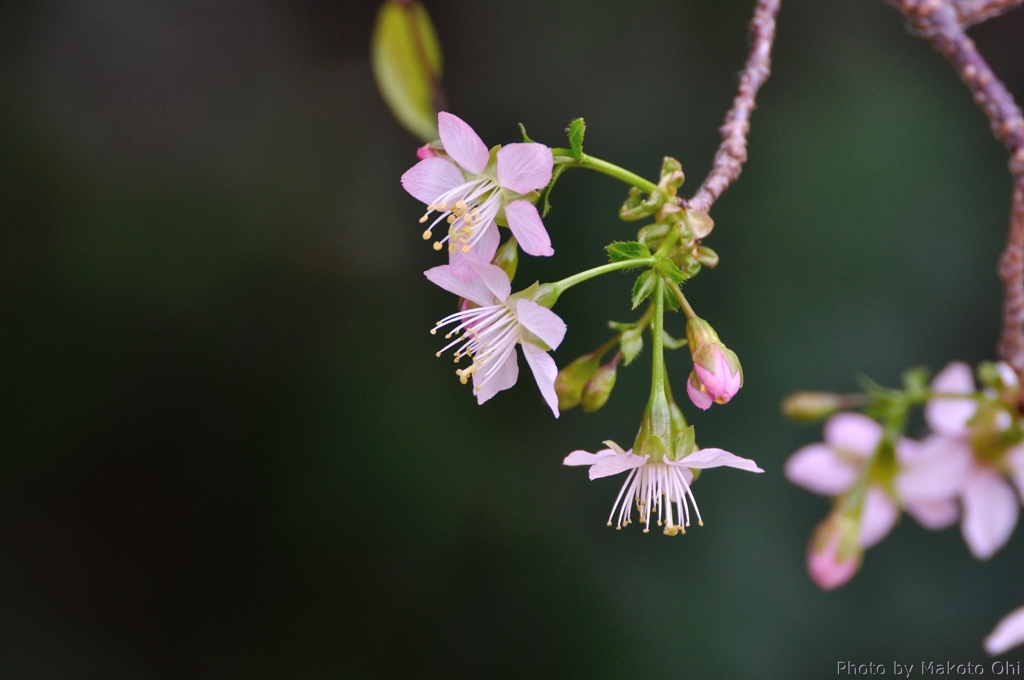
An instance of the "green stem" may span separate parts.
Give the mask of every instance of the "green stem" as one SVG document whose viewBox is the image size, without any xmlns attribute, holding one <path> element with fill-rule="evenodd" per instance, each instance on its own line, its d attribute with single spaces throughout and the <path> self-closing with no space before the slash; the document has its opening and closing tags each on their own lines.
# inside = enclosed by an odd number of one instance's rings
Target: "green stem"
<svg viewBox="0 0 1024 680">
<path fill-rule="evenodd" d="M 657 190 L 658 185 L 645 179 L 638 175 L 618 166 L 603 160 L 584 154 L 577 160 L 570 149 L 560 148 L 551 149 L 556 161 L 554 162 L 572 167 L 585 167 L 613 177 L 625 183 L 638 188 L 649 194 Z"/>
<path fill-rule="evenodd" d="M 680 235 L 678 227 L 673 226 L 665 236 L 661 244 L 654 255 L 657 258 L 666 256 L 673 246 L 674 246 Z"/>
<path fill-rule="evenodd" d="M 560 294 L 571 287 L 590 279 L 614 271 L 632 268 L 647 267 L 654 264 L 654 257 L 650 258 L 642 258 L 610 263 L 593 268 L 576 274 L 556 282 L 545 284 L 547 290 L 545 297 L 555 301 Z"/>
<path fill-rule="evenodd" d="M 698 318 L 696 314 L 677 285 L 669 286 L 688 319 Z"/>
<path fill-rule="evenodd" d="M 658 277 L 654 293 L 654 313 L 652 323 L 652 399 L 658 396 L 665 400 L 665 373 L 663 337 L 664 319 L 664 291 L 665 283 L 662 277 Z"/>
</svg>

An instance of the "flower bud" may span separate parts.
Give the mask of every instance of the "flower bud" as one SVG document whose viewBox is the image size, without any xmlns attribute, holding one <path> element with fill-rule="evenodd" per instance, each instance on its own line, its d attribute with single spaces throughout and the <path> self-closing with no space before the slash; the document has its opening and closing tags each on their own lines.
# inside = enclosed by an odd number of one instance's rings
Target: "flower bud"
<svg viewBox="0 0 1024 680">
<path fill-rule="evenodd" d="M 560 410 L 570 409 L 580 404 L 584 388 L 600 366 L 600 355 L 596 353 L 589 353 L 578 358 L 560 370 L 556 377 L 554 385 L 558 400 L 558 405 Z"/>
<path fill-rule="evenodd" d="M 707 410 L 712 404 L 714 400 L 709 394 L 697 375 L 695 371 L 692 371 L 687 381 L 687 393 L 694 405 L 703 410 Z"/>
<path fill-rule="evenodd" d="M 600 409 L 606 404 L 615 385 L 617 374 L 617 365 L 621 355 L 617 353 L 613 360 L 602 366 L 594 373 L 583 389 L 581 401 L 583 410 L 589 413 Z"/>
<path fill-rule="evenodd" d="M 828 417 L 843 407 L 842 397 L 837 394 L 825 392 L 812 392 L 806 391 L 789 394 L 781 404 L 782 413 L 787 417 L 797 422 L 813 422 Z"/>
<path fill-rule="evenodd" d="M 834 515 L 827 518 L 818 525 L 808 547 L 807 560 L 808 573 L 814 582 L 824 590 L 833 590 L 849 582 L 860 567 L 863 553 L 859 544 L 857 523 Z"/>
<path fill-rule="evenodd" d="M 518 243 L 514 236 L 508 239 L 497 251 L 491 263 L 499 267 L 507 274 L 510 281 L 514 278 L 517 268 L 519 256 Z"/>
<path fill-rule="evenodd" d="M 722 404 L 726 403 L 737 393 L 743 382 L 741 367 L 737 356 L 722 343 L 712 327 L 705 320 L 694 317 L 687 322 L 687 337 L 694 364 L 694 371 L 699 385 L 693 384 L 693 375 L 688 385 L 688 394 L 698 407 L 704 408 L 694 394 L 694 389 L 707 393 L 713 401 Z"/>
<path fill-rule="evenodd" d="M 702 245 L 698 247 L 696 257 L 695 256 L 696 261 L 710 269 L 714 269 L 719 262 L 719 257 L 717 253 L 710 248 Z"/>
</svg>

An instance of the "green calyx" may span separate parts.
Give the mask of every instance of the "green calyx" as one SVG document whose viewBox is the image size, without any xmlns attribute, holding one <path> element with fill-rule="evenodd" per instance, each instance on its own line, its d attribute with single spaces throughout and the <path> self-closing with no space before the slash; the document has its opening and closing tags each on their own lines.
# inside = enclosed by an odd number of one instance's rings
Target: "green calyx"
<svg viewBox="0 0 1024 680">
<path fill-rule="evenodd" d="M 555 380 L 555 388 L 558 399 L 559 410 L 564 410 L 573 408 L 581 403 L 584 388 L 600 366 L 601 355 L 596 352 L 581 356 L 560 370 Z"/>
</svg>

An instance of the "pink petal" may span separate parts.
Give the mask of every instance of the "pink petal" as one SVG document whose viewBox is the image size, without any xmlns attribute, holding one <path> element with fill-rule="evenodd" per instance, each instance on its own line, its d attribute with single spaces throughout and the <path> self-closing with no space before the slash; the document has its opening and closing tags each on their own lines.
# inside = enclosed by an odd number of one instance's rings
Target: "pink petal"
<svg viewBox="0 0 1024 680">
<path fill-rule="evenodd" d="M 416 149 L 416 154 L 418 159 L 423 160 L 429 158 L 438 157 L 431 147 L 431 143 L 427 143 Z"/>
<path fill-rule="evenodd" d="M 456 165 L 447 160 L 435 157 L 422 160 L 402 175 L 401 180 L 404 189 L 418 200 L 428 205 L 433 203 L 446 192 L 467 182 Z"/>
<path fill-rule="evenodd" d="M 962 497 L 963 507 L 963 517 L 961 523 L 961 530 L 965 540 L 973 555 L 979 560 L 987 560 L 1007 542 L 1017 522 L 1019 511 L 1018 501 L 1012 487 L 1000 476 L 989 468 L 980 468 L 968 478 Z"/>
<path fill-rule="evenodd" d="M 502 187 L 520 194 L 525 194 L 544 187 L 552 180 L 553 158 L 551 150 L 542 144 L 534 143 L 513 143 L 504 146 L 497 152 L 497 174 L 499 183 Z"/>
<path fill-rule="evenodd" d="M 489 152 L 487 147 L 471 127 L 461 119 L 454 115 L 446 112 L 439 112 L 438 117 L 439 136 L 445 151 L 463 168 L 472 174 L 479 175 L 486 169 L 489 161 Z"/>
<path fill-rule="evenodd" d="M 558 348 L 566 332 L 566 325 L 559 316 L 549 309 L 530 300 L 519 299 L 516 304 L 516 314 L 519 321 L 528 331 L 539 338 L 552 349 Z"/>
<path fill-rule="evenodd" d="M 872 485 L 867 488 L 862 509 L 860 533 L 860 543 L 862 548 L 867 549 L 876 544 L 890 532 L 899 516 L 899 509 L 894 501 L 881 489 L 877 485 Z"/>
<path fill-rule="evenodd" d="M 971 469 L 973 456 L 967 444 L 939 436 L 933 435 L 921 442 L 914 457 L 905 464 L 895 480 L 895 486 L 904 502 L 936 501 L 953 497 L 959 493 L 967 476 Z"/>
<path fill-rule="evenodd" d="M 609 449 L 605 449 L 593 454 L 585 451 L 580 450 L 574 451 L 567 456 L 563 461 L 563 465 L 571 466 L 594 465 L 598 463 L 603 458 L 618 455 L 613 451 Z"/>
<path fill-rule="evenodd" d="M 839 456 L 827 444 L 815 443 L 803 447 L 794 453 L 786 462 L 784 472 L 789 481 L 810 491 L 823 495 L 834 496 L 845 492 L 851 487 L 859 472 L 859 466 Z"/>
<path fill-rule="evenodd" d="M 530 367 L 541 394 L 551 409 L 555 417 L 559 417 L 558 404 L 558 399 L 554 384 L 558 371 L 555 361 L 542 349 L 531 343 L 523 343 L 522 347 L 524 355 Z M 520 300 L 520 304 L 527 301 Z"/>
<path fill-rule="evenodd" d="M 740 372 L 733 372 L 719 346 L 715 344 L 712 348 L 714 356 L 713 370 L 709 370 L 699 363 L 694 362 L 694 370 L 711 397 L 719 403 L 727 403 L 739 390 L 741 383 Z"/>
<path fill-rule="evenodd" d="M 1024 606 L 1013 611 L 1000 620 L 991 633 L 985 638 L 984 645 L 987 653 L 992 656 L 1000 655 L 1007 651 L 1024 643 Z"/>
<path fill-rule="evenodd" d="M 548 234 L 544 226 L 536 207 L 528 201 L 518 200 L 512 202 L 505 206 L 505 213 L 510 229 L 526 253 L 535 256 L 550 256 L 554 254 Z"/>
<path fill-rule="evenodd" d="M 665 461 L 671 465 L 678 465 L 693 469 L 705 469 L 726 466 L 748 471 L 761 473 L 762 471 L 753 460 L 742 458 L 724 450 L 716 448 L 706 448 L 694 452 L 679 461 Z"/>
<path fill-rule="evenodd" d="M 819 550 L 815 550 L 815 545 L 818 541 L 818 531 L 812 540 L 808 550 L 806 563 L 809 575 L 816 584 L 824 590 L 834 590 L 850 581 L 859 567 L 862 554 L 858 552 L 849 556 L 843 561 L 839 560 L 838 551 L 842 536 L 841 531 L 832 529 L 828 527 L 821 527 L 819 532 L 823 529 L 829 532 L 825 540 L 825 545 Z"/>
<path fill-rule="evenodd" d="M 1023 499 L 1024 497 L 1024 444 L 1020 444 L 1007 452 L 1005 460 L 1007 464 L 1011 478 L 1016 486 L 1018 492 Z"/>
<path fill-rule="evenodd" d="M 486 375 L 483 370 L 473 375 L 474 390 L 477 396 L 478 404 L 482 404 L 494 396 L 498 392 L 510 388 L 516 383 L 519 371 L 517 352 L 513 349 L 497 364 L 489 362 L 486 366 Z M 477 384 L 482 386 L 480 390 L 476 390 Z M 486 378 L 493 375 L 489 380 Z"/>
<path fill-rule="evenodd" d="M 481 306 L 489 306 L 495 304 L 495 300 L 491 291 L 480 277 L 464 280 L 456 276 L 449 265 L 444 265 L 425 270 L 424 275 L 433 283 L 447 291 L 471 301 Z"/>
<path fill-rule="evenodd" d="M 931 530 L 942 530 L 952 525 L 959 519 L 960 511 L 957 501 L 951 498 L 942 500 L 928 501 L 904 501 L 903 507 L 906 512 L 913 517 L 925 528 Z"/>
<path fill-rule="evenodd" d="M 882 426 L 872 419 L 859 413 L 843 412 L 830 417 L 824 427 L 824 439 L 826 443 L 834 447 L 857 454 L 865 458 L 872 455 L 882 436 Z"/>
<path fill-rule="evenodd" d="M 455 275 L 463 279 L 470 279 L 477 275 L 471 263 L 490 263 L 493 259 L 500 241 L 500 236 L 497 225 L 493 221 L 484 227 L 484 231 L 468 252 L 464 253 L 460 250 L 449 251 L 449 263 L 452 267 Z"/>
<path fill-rule="evenodd" d="M 972 400 L 950 399 L 932 399 L 926 404 L 924 413 L 926 422 L 935 432 L 949 436 L 965 435 L 968 431 L 967 423 L 974 415 L 978 405 Z M 972 371 L 968 365 L 962 362 L 954 362 L 947 365 L 932 381 L 931 388 L 933 392 L 972 394 L 975 388 Z"/>
<path fill-rule="evenodd" d="M 688 379 L 686 385 L 687 393 L 694 405 L 703 410 L 707 410 L 714 402 L 713 398 L 705 391 L 701 390 L 693 385 L 693 380 Z"/>
<path fill-rule="evenodd" d="M 507 274 L 504 270 L 497 266 L 492 264 L 481 264 L 474 261 L 470 261 L 471 266 L 477 274 L 479 279 L 484 283 L 486 287 L 493 295 L 493 297 L 502 302 L 506 300 L 511 291 L 511 285 Z"/>
</svg>

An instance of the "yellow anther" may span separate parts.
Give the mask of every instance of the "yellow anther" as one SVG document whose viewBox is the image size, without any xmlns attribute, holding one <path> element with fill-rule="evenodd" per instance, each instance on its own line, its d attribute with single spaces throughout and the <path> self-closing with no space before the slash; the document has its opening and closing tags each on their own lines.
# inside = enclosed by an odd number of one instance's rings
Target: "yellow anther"
<svg viewBox="0 0 1024 680">
<path fill-rule="evenodd" d="M 430 332 L 431 335 L 435 335 L 437 329 L 435 328 L 433 329 L 431 329 Z"/>
<path fill-rule="evenodd" d="M 433 212 L 436 208 L 437 206 L 433 203 L 432 203 L 427 206 L 427 213 Z"/>
<path fill-rule="evenodd" d="M 646 527 L 643 531 L 643 533 L 649 533 L 649 529 L 647 528 Z"/>
<path fill-rule="evenodd" d="M 419 220 L 420 223 L 424 223 L 427 221 L 428 217 L 428 215 L 424 214 Z"/>
<path fill-rule="evenodd" d="M 463 245 L 462 248 L 462 252 L 464 253 L 468 253 L 471 249 L 472 248 L 468 245 Z"/>
<path fill-rule="evenodd" d="M 449 247 L 449 252 L 456 252 L 457 248 L 456 244 L 450 242 Z"/>
<path fill-rule="evenodd" d="M 448 224 L 452 224 L 454 223 L 456 219 L 456 215 L 453 214 L 448 216 L 447 221 Z"/>
<path fill-rule="evenodd" d="M 607 522 L 607 526 L 612 526 L 612 522 L 608 521 L 610 522 Z"/>
<path fill-rule="evenodd" d="M 699 520 L 698 523 L 699 526 L 703 526 L 703 521 L 701 520 Z"/>
<path fill-rule="evenodd" d="M 433 248 L 436 252 L 442 249 L 442 243 L 440 241 L 433 243 Z"/>
<path fill-rule="evenodd" d="M 447 202 L 443 202 L 436 206 L 437 211 L 446 211 L 448 206 Z"/>
<path fill-rule="evenodd" d="M 441 352 L 439 351 L 434 355 L 439 358 L 441 356 Z"/>
<path fill-rule="evenodd" d="M 430 239 L 432 235 L 431 230 L 428 229 L 423 232 L 422 237 L 425 241 Z M 423 221 L 422 219 L 421 222 Z"/>
</svg>

